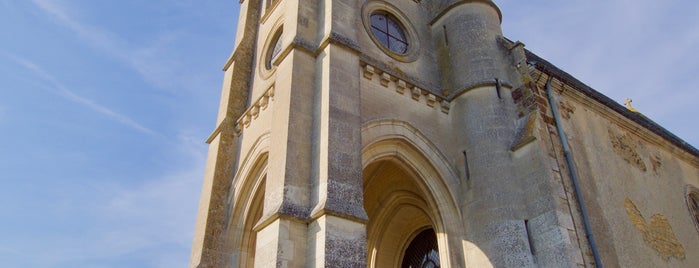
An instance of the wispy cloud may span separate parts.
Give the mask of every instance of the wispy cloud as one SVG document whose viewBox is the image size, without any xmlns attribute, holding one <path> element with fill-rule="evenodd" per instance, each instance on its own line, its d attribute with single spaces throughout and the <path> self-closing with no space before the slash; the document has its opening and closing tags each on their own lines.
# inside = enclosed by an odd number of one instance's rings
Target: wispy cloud
<svg viewBox="0 0 699 268">
<path fill-rule="evenodd" d="M 121 41 L 113 34 L 107 31 L 102 30 L 90 25 L 82 23 L 74 19 L 66 9 L 66 6 L 62 4 L 58 4 L 59 1 L 55 0 L 31 0 L 38 8 L 52 17 L 59 23 L 64 26 L 73 31 L 82 38 L 87 40 L 93 45 L 105 51 L 107 51 L 116 55 L 121 55 L 119 46 L 122 46 Z"/>
<path fill-rule="evenodd" d="M 47 83 L 46 87 L 58 95 L 70 101 L 74 102 L 103 115 L 121 124 L 140 132 L 151 135 L 159 135 L 159 134 L 137 122 L 131 118 L 102 105 L 88 98 L 81 96 L 70 89 L 50 74 L 37 65 L 30 61 L 19 57 L 2 53 L 8 58 L 25 69 L 30 71 L 40 79 Z M 2 115 L 2 110 L 0 110 L 0 119 Z"/>
<path fill-rule="evenodd" d="M 81 21 L 74 16 L 74 11 L 58 0 L 31 0 L 37 7 L 52 18 L 60 25 L 72 31 L 89 45 L 101 51 L 107 55 L 129 66 L 135 71 L 147 82 L 160 89 L 172 90 L 187 84 L 182 77 L 187 75 L 177 69 L 179 63 L 171 60 L 172 55 L 167 55 L 165 47 L 176 40 L 180 34 L 175 31 L 170 31 L 166 33 L 157 33 L 149 43 L 135 46 L 131 45 L 118 35 L 108 30 Z"/>
</svg>

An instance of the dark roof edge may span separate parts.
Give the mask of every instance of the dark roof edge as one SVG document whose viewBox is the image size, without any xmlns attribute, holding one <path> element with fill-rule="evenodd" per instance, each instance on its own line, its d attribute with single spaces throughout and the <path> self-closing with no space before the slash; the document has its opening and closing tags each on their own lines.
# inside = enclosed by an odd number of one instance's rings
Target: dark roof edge
<svg viewBox="0 0 699 268">
<path fill-rule="evenodd" d="M 646 128 L 656 134 L 667 140 L 671 143 L 696 157 L 699 157 L 699 150 L 650 119 L 639 113 L 635 113 L 630 111 L 617 102 L 588 86 L 571 75 L 530 51 L 525 49 L 526 56 L 528 61 L 541 71 L 578 90 L 585 95 L 595 100 L 629 119 Z"/>
</svg>

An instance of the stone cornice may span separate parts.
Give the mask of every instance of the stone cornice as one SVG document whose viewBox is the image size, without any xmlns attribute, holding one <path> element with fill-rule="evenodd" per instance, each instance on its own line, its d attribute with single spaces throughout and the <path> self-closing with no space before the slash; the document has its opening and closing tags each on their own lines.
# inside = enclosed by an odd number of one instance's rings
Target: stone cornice
<svg viewBox="0 0 699 268">
<path fill-rule="evenodd" d="M 270 102 L 274 100 L 274 91 L 275 89 L 273 84 L 245 111 L 239 119 L 235 121 L 235 129 L 237 134 L 240 134 L 243 130 L 243 129 L 248 127 L 253 120 L 257 119 L 260 113 L 268 108 Z"/>
<path fill-rule="evenodd" d="M 363 77 L 368 80 L 373 80 L 375 76 L 379 78 L 379 81 L 382 86 L 388 88 L 390 83 L 394 83 L 397 94 L 403 95 L 407 90 L 410 94 L 412 99 L 420 103 L 424 97 L 426 106 L 433 107 L 438 105 L 443 113 L 448 114 L 450 110 L 451 103 L 445 97 L 430 90 L 425 89 L 413 83 L 406 82 L 407 79 L 403 76 L 398 76 L 384 69 L 376 67 L 362 60 L 360 63 L 363 68 Z"/>
</svg>

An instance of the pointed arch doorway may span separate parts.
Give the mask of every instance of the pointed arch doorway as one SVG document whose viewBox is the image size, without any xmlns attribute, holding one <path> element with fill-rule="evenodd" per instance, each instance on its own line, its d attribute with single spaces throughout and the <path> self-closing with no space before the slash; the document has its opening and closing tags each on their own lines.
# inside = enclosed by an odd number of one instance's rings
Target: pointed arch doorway
<svg viewBox="0 0 699 268">
<path fill-rule="evenodd" d="M 366 166 L 363 173 L 364 181 L 364 205 L 369 218 L 367 226 L 367 267 L 442 267 L 440 261 L 436 230 L 439 225 L 438 213 L 434 206 L 428 189 L 416 172 L 412 171 L 409 165 L 397 157 L 386 157 L 374 161 Z"/>
<path fill-rule="evenodd" d="M 427 252 L 435 265 L 430 267 L 462 267 L 465 263 L 463 238 L 464 226 L 456 197 L 461 186 L 461 181 L 445 155 L 420 131 L 409 123 L 397 120 L 382 119 L 368 122 L 362 127 L 362 149 L 364 204 L 369 220 L 367 224 L 367 267 L 402 267 L 404 258 L 418 255 L 422 259 L 427 255 L 407 252 L 413 241 L 424 240 L 419 237 L 423 231 L 430 230 L 430 238 L 434 238 L 435 246 L 421 246 L 430 249 L 416 252 Z M 432 264 L 419 262 L 427 267 Z M 435 254 L 439 262 L 435 263 Z"/>
</svg>

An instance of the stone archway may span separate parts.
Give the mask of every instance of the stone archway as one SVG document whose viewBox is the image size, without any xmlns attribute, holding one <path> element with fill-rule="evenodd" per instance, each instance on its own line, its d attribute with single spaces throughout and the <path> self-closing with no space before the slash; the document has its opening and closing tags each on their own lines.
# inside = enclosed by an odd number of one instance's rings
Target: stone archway
<svg viewBox="0 0 699 268">
<path fill-rule="evenodd" d="M 229 198 L 230 206 L 229 217 L 225 234 L 224 247 L 229 248 L 232 254 L 227 267 L 254 267 L 255 256 L 257 243 L 257 232 L 254 228 L 261 218 L 263 214 L 267 175 L 269 152 L 269 136 L 266 132 L 252 145 L 249 153 L 242 158 L 242 163 L 230 186 L 232 189 Z"/>
<path fill-rule="evenodd" d="M 264 204 L 267 173 L 267 154 L 263 153 L 256 162 L 250 175 L 245 177 L 245 181 L 238 186 L 242 187 L 237 191 L 234 191 L 239 195 L 232 197 L 234 204 L 231 211 L 231 218 L 229 222 L 226 236 L 227 239 L 225 243 L 233 247 L 232 265 L 236 267 L 254 267 L 256 247 L 257 245 L 257 233 L 255 227 L 262 217 Z"/>
<path fill-rule="evenodd" d="M 455 197 L 456 192 L 460 187 L 460 182 L 443 155 L 416 129 L 407 123 L 393 120 L 373 121 L 362 128 L 363 149 L 362 153 L 364 184 L 364 205 L 369 218 L 367 226 L 367 253 L 368 267 L 399 267 L 404 253 L 414 237 L 424 230 L 433 228 L 438 245 L 441 267 L 460 267 L 464 262 L 461 217 Z"/>
<path fill-rule="evenodd" d="M 402 261 L 404 252 L 416 234 L 425 229 L 435 229 L 436 209 L 429 205 L 428 197 L 418 179 L 395 159 L 388 158 L 373 162 L 364 169 L 364 202 L 369 221 L 367 225 L 367 253 L 368 267 L 398 267 Z"/>
</svg>

